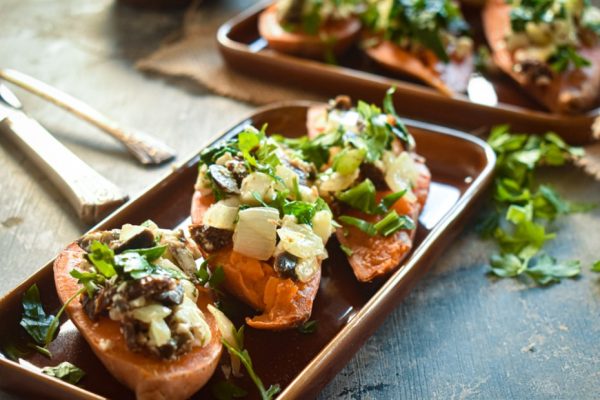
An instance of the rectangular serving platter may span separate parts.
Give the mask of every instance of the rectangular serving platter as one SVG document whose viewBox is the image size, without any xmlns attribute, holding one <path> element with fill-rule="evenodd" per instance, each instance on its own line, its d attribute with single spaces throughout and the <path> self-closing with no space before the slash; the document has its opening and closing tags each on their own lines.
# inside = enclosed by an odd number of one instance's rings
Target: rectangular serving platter
<svg viewBox="0 0 600 400">
<path fill-rule="evenodd" d="M 495 157 L 490 147 L 479 139 L 465 133 L 407 119 L 407 125 L 415 138 L 418 152 L 425 157 L 432 174 L 432 187 L 426 206 L 421 216 L 412 253 L 400 268 L 388 278 L 369 284 L 356 282 L 344 255 L 333 238 L 328 245 L 329 257 L 323 264 L 323 275 L 311 318 L 318 321 L 318 328 L 313 334 L 302 334 L 296 330 L 273 332 L 246 329 L 245 344 L 252 357 L 256 371 L 267 385 L 278 383 L 282 388 L 279 399 L 302 399 L 315 396 L 339 371 L 429 268 L 435 259 L 460 231 L 492 179 Z M 0 385 L 22 393 L 50 398 L 95 399 L 99 398 L 130 399 L 134 395 L 112 377 L 97 359 L 68 318 L 63 318 L 59 335 L 49 348 L 54 355 L 51 361 L 36 353 L 24 355 L 15 362 L 0 354 Z M 119 209 L 91 230 L 119 228 L 124 223 L 140 223 L 150 218 L 164 228 L 186 226 L 200 157 L 194 156 L 141 195 Z M 0 347 L 4 353 L 8 345 L 24 345 L 27 340 L 24 330 L 19 327 L 23 292 L 35 282 L 40 289 L 45 311 L 55 313 L 60 306 L 54 286 L 51 261 L 0 300 L 0 320 L 4 323 L 0 335 Z M 293 137 L 305 134 L 306 111 L 312 102 L 289 102 L 263 108 L 211 141 L 206 146 L 231 138 L 249 124 L 260 127 L 267 122 L 269 133 L 278 133 Z M 55 365 L 63 361 L 70 361 L 88 373 L 77 387 L 39 373 L 39 367 Z M 194 398 L 211 398 L 211 385 L 222 377 L 220 370 Z M 251 394 L 247 398 L 259 398 L 247 376 L 239 384 Z M 242 310 L 232 319 L 238 327 L 249 311 Z"/>
<path fill-rule="evenodd" d="M 558 115 L 546 111 L 528 98 L 526 94 L 506 76 L 489 78 L 500 101 L 495 107 L 476 103 L 461 94 L 448 97 L 422 84 L 392 75 L 368 60 L 356 46 L 337 61 L 339 65 L 331 65 L 318 61 L 283 54 L 269 49 L 265 40 L 261 38 L 257 26 L 258 16 L 271 1 L 267 0 L 252 7 L 223 24 L 216 34 L 219 48 L 226 62 L 231 68 L 253 77 L 257 77 L 315 91 L 329 97 L 339 94 L 345 94 L 372 102 L 379 102 L 389 87 L 393 86 L 397 88 L 394 100 L 400 115 L 468 131 L 485 132 L 493 125 L 509 123 L 516 130 L 531 133 L 544 133 L 551 130 L 559 134 L 569 143 L 580 146 L 593 140 L 593 123 L 600 112 L 600 108 L 576 116 Z M 471 6 L 465 6 L 465 16 L 473 28 L 476 43 L 484 43 L 479 16 L 480 10 Z"/>
</svg>

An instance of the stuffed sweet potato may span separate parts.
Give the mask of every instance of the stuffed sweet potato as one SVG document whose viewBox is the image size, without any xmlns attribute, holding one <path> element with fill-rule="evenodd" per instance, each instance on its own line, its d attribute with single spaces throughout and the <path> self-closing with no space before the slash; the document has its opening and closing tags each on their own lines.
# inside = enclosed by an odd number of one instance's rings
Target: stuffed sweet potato
<svg viewBox="0 0 600 400">
<path fill-rule="evenodd" d="M 123 229 L 89 234 L 77 242 L 70 244 L 57 258 L 54 265 L 55 286 L 62 302 L 76 296 L 66 307 L 67 313 L 97 356 L 113 376 L 135 392 L 138 399 L 186 399 L 203 386 L 211 377 L 218 363 L 222 350 L 221 337 L 213 316 L 207 312 L 207 305 L 212 302 L 212 296 L 208 289 L 194 286 L 195 257 L 200 254 L 179 232 L 160 230 L 153 224 L 146 226 L 125 225 Z"/>
<path fill-rule="evenodd" d="M 570 2 L 550 1 L 540 3 L 520 1 L 514 1 L 509 4 L 502 0 L 489 0 L 482 13 L 485 35 L 491 48 L 494 63 L 523 88 L 525 92 L 551 111 L 563 114 L 575 114 L 584 112 L 598 105 L 600 89 L 600 45 L 598 37 L 600 22 L 600 10 L 587 2 L 578 0 Z"/>
<path fill-rule="evenodd" d="M 260 312 L 258 316 L 246 320 L 247 324 L 258 329 L 280 330 L 298 326 L 310 317 L 313 301 L 319 288 L 321 263 L 327 256 L 325 245 L 332 232 L 332 214 L 325 202 L 319 198 L 317 189 L 311 186 L 310 181 L 314 176 L 313 167 L 300 159 L 291 151 L 252 127 L 248 127 L 236 139 L 206 151 L 201 155 L 202 161 L 191 211 L 192 219 L 191 235 L 199 245 L 212 268 L 222 266 L 225 275 L 224 286 L 227 291 Z"/>
<path fill-rule="evenodd" d="M 361 21 L 354 15 L 356 10 L 355 2 L 346 0 L 333 2 L 329 0 L 322 1 L 308 0 L 279 0 L 270 6 L 259 16 L 258 27 L 261 36 L 269 43 L 269 47 L 279 52 L 314 58 L 324 58 L 339 55 L 347 50 L 357 37 L 361 28 Z"/>
<path fill-rule="evenodd" d="M 328 106 L 314 106 L 308 113 L 308 129 L 312 144 L 326 144 L 331 158 L 322 166 L 317 183 L 320 193 L 330 204 L 341 227 L 337 228 L 336 235 L 358 280 L 369 281 L 395 270 L 407 256 L 412 248 L 418 218 L 427 198 L 430 182 L 430 175 L 423 158 L 414 153 L 414 141 L 395 113 L 389 92 L 385 102 L 384 113 L 377 107 L 360 102 L 357 108 L 352 108 L 349 98 L 339 97 Z"/>
<path fill-rule="evenodd" d="M 473 49 L 473 42 L 468 35 L 468 26 L 462 16 L 459 6 L 451 0 L 426 0 L 418 2 L 408 2 L 396 0 L 370 1 L 369 9 L 364 15 L 366 30 L 363 44 L 366 54 L 378 64 L 390 71 L 415 78 L 449 96 L 465 91 L 474 66 Z"/>
</svg>

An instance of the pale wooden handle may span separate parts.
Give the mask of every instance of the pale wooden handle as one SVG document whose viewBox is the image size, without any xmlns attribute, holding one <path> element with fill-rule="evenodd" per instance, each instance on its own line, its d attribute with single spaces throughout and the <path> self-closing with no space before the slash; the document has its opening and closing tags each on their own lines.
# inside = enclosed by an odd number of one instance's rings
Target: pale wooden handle
<svg viewBox="0 0 600 400">
<path fill-rule="evenodd" d="M 30 76 L 18 71 L 7 69 L 0 69 L 0 78 L 12 83 L 68 111 L 102 130 L 121 142 L 135 158 L 143 164 L 160 164 L 175 158 L 175 153 L 173 149 L 156 139 L 142 132 L 124 128 L 95 109 L 78 99 Z"/>
<path fill-rule="evenodd" d="M 76 211 L 83 222 L 87 224 L 92 224 L 97 222 L 117 207 L 127 201 L 128 197 L 116 186 L 98 173 L 61 144 L 40 124 L 19 111 L 9 112 L 8 118 L 4 119 L 1 125 L 6 133 L 11 136 L 14 141 L 49 178 L 66 198 Z"/>
</svg>

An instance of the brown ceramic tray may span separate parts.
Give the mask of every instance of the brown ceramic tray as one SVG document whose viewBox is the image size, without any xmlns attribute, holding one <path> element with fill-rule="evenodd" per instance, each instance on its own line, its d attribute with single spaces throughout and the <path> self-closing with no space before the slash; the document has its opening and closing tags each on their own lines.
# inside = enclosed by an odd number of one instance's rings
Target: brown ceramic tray
<svg viewBox="0 0 600 400">
<path fill-rule="evenodd" d="M 406 121 L 415 138 L 419 153 L 426 157 L 432 173 L 432 188 L 426 207 L 420 219 L 413 252 L 402 268 L 385 280 L 369 284 L 360 284 L 354 278 L 345 257 L 332 238 L 328 247 L 330 258 L 324 262 L 321 286 L 315 302 L 312 318 L 318 321 L 316 333 L 302 334 L 295 330 L 278 333 L 246 329 L 245 341 L 258 373 L 266 384 L 279 383 L 282 388 L 281 399 L 305 398 L 315 395 L 349 360 L 362 344 L 377 328 L 461 229 L 466 219 L 475 208 L 475 203 L 491 181 L 495 159 L 493 152 L 483 141 L 461 132 L 414 121 Z M 69 320 L 65 318 L 57 338 L 49 347 L 55 357 L 51 361 L 35 353 L 20 359 L 19 364 L 0 356 L 0 385 L 18 391 L 45 397 L 87 399 L 102 397 L 124 399 L 133 398 L 133 394 L 117 382 L 103 367 Z M 126 223 L 140 223 L 150 218 L 163 227 L 172 228 L 185 224 L 188 218 L 199 157 L 195 156 L 136 199 L 131 201 L 93 229 L 112 229 Z M 4 327 L 0 332 L 0 348 L 26 341 L 26 333 L 19 327 L 22 293 L 35 282 L 39 286 L 46 312 L 55 312 L 60 307 L 53 282 L 52 261 L 0 300 L 0 319 Z M 221 135 L 207 146 L 233 136 L 249 123 L 259 127 L 268 122 L 269 131 L 294 136 L 305 134 L 306 108 L 312 103 L 294 102 L 264 108 Z M 87 374 L 78 387 L 64 383 L 36 372 L 38 366 L 55 365 L 66 359 L 84 369 Z M 210 398 L 211 381 L 195 398 Z M 258 394 L 250 382 L 242 380 L 241 384 L 252 396 Z M 233 321 L 239 326 L 244 316 L 243 310 Z M 221 379 L 220 372 L 212 379 Z"/>
<path fill-rule="evenodd" d="M 499 99 L 499 104 L 494 107 L 473 103 L 464 94 L 449 98 L 422 84 L 400 79 L 383 70 L 370 61 L 356 47 L 338 60 L 339 65 L 329 65 L 322 62 L 286 55 L 269 49 L 265 40 L 260 37 L 257 26 L 258 15 L 270 1 L 256 5 L 230 20 L 220 27 L 217 38 L 220 50 L 227 63 L 233 68 L 249 75 L 313 90 L 330 97 L 343 93 L 372 102 L 379 102 L 390 85 L 398 87 L 395 97 L 396 106 L 401 115 L 470 131 L 487 131 L 492 125 L 508 123 L 516 130 L 532 133 L 543 133 L 549 130 L 555 131 L 572 144 L 584 144 L 592 139 L 592 124 L 600 112 L 600 108 L 575 117 L 549 113 L 527 97 L 521 89 L 506 76 L 490 78 Z M 465 7 L 465 15 L 473 29 L 476 42 L 483 43 L 479 14 L 481 9 Z"/>
</svg>

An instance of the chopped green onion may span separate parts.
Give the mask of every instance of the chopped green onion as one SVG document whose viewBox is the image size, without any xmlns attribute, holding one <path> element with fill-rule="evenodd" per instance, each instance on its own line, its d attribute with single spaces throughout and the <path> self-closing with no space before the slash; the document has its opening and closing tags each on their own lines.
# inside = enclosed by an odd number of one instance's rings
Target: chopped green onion
<svg viewBox="0 0 600 400">
<path fill-rule="evenodd" d="M 388 213 L 385 217 L 374 225 L 374 227 L 380 234 L 384 236 L 388 236 L 400 230 L 406 229 L 410 230 L 415 229 L 415 224 L 411 218 L 405 215 L 399 216 L 395 211 L 391 211 L 393 212 Z"/>
</svg>

